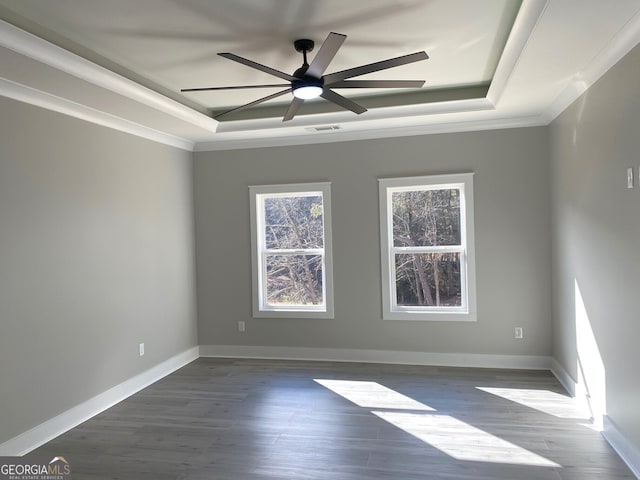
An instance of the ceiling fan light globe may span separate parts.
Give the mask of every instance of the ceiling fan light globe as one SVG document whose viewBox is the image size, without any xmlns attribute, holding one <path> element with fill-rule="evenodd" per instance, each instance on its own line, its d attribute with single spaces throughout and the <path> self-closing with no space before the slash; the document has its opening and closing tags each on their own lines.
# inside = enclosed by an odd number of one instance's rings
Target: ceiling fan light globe
<svg viewBox="0 0 640 480">
<path fill-rule="evenodd" d="M 293 93 L 294 97 L 305 100 L 316 98 L 320 96 L 323 92 L 323 88 L 319 86 L 315 85 L 303 85 L 297 87 L 293 89 Z"/>
</svg>

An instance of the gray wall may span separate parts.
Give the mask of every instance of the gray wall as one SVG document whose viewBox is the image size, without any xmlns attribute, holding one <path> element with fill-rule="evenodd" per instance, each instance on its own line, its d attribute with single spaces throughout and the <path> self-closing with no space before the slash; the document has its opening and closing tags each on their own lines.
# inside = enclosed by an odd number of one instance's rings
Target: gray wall
<svg viewBox="0 0 640 480">
<path fill-rule="evenodd" d="M 328 144 L 196 153 L 195 158 L 195 193 L 199 344 L 204 345 L 240 345 L 322 347 L 431 352 L 549 355 L 551 343 L 550 306 L 550 255 L 548 165 L 548 140 L 546 127 L 454 134 L 434 135 Z M 377 177 L 420 175 L 464 171 L 474 172 L 478 304 L 478 323 L 382 321 Z M 335 305 L 335 320 L 251 318 L 251 271 L 248 185 L 328 181 L 332 182 Z M 514 340 L 514 326 L 524 326 L 525 340 Z M 239 319 L 248 322 L 245 334 L 236 331 Z"/>
<path fill-rule="evenodd" d="M 0 443 L 197 344 L 195 290 L 191 154 L 0 97 Z M 138 357 L 138 342 L 146 343 L 146 356 Z"/>
<path fill-rule="evenodd" d="M 640 47 L 636 47 L 555 121 L 550 128 L 553 229 L 554 233 L 553 248 L 553 355 L 575 380 L 582 381 L 583 374 L 588 377 L 598 376 L 592 365 L 598 362 L 596 349 L 586 349 L 575 330 L 584 310 L 604 367 L 608 415 L 629 439 L 640 449 L 640 410 L 638 406 L 640 387 L 640 374 L 631 374 L 640 363 L 640 308 L 637 301 L 640 288 L 640 189 L 637 185 L 640 147 Z M 626 169 L 634 166 L 636 189 L 626 189 Z M 585 309 L 576 295 L 576 283 L 581 294 Z M 577 364 L 579 359 L 586 371 L 578 371 Z"/>
</svg>

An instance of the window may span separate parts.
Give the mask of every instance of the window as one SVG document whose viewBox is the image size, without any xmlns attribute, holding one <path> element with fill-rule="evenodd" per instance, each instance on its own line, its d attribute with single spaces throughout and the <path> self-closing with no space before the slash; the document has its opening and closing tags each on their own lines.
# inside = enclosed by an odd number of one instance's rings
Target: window
<svg viewBox="0 0 640 480">
<path fill-rule="evenodd" d="M 253 316 L 260 317 L 333 318 L 333 304 L 331 242 L 330 183 L 263 186 L 250 186 L 252 239 L 253 290 Z"/>
<path fill-rule="evenodd" d="M 390 179 L 379 179 L 383 289 L 383 319 L 388 320 L 452 320 L 475 321 L 475 282 L 473 224 L 473 173 Z"/>
</svg>

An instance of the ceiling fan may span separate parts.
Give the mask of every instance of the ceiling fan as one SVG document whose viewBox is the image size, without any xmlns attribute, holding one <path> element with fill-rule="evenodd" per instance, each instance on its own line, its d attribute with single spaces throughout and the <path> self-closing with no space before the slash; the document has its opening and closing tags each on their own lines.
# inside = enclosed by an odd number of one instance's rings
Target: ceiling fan
<svg viewBox="0 0 640 480">
<path fill-rule="evenodd" d="M 313 50 L 315 41 L 308 39 L 299 39 L 294 41 L 295 50 L 303 54 L 303 65 L 291 75 L 231 53 L 219 53 L 218 55 L 285 80 L 290 83 L 218 87 L 187 88 L 180 91 L 183 92 L 249 89 L 258 88 L 288 87 L 286 89 L 224 112 L 214 117 L 218 119 L 229 116 L 243 110 L 286 94 L 292 92 L 293 98 L 282 120 L 288 121 L 294 118 L 304 101 L 312 98 L 321 97 L 357 114 L 364 113 L 367 109 L 353 101 L 335 92 L 334 88 L 420 88 L 426 82 L 417 80 L 348 80 L 354 77 L 428 59 L 428 55 L 423 51 L 328 74 L 323 74 L 345 40 L 347 35 L 331 32 L 324 41 L 312 62 L 308 63 L 307 54 Z"/>
</svg>

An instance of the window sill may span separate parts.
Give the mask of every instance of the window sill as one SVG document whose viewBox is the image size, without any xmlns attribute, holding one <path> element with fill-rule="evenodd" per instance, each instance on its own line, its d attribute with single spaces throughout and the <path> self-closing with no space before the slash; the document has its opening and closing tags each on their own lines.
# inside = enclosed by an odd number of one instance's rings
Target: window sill
<svg viewBox="0 0 640 480">
<path fill-rule="evenodd" d="M 311 311 L 279 310 L 273 310 L 255 311 L 253 313 L 253 318 L 287 318 L 310 319 L 333 319 L 334 315 L 333 311 Z"/>
<path fill-rule="evenodd" d="M 475 312 L 419 312 L 397 311 L 383 312 L 383 320 L 398 321 L 396 320 L 415 321 L 440 322 L 477 322 L 477 316 Z"/>
</svg>

